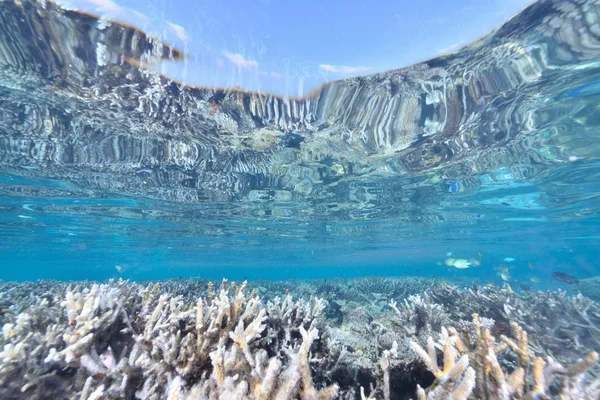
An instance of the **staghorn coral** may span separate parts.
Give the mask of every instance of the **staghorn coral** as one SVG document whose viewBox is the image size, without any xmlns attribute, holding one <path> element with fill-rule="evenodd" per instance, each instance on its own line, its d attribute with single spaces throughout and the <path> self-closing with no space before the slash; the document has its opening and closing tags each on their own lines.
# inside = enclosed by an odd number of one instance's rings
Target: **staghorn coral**
<svg viewBox="0 0 600 400">
<path fill-rule="evenodd" d="M 504 379 L 507 383 L 501 391 L 505 395 L 493 394 L 486 398 L 507 398 L 511 386 L 517 384 L 520 372 L 513 373 L 519 364 L 524 366 L 524 372 L 532 368 L 529 358 L 534 353 L 538 356 L 548 356 L 564 365 L 577 364 L 577 359 L 593 350 L 594 331 L 598 329 L 598 321 L 595 317 L 598 305 L 581 296 L 566 296 L 565 292 L 550 292 L 528 293 L 524 296 L 518 296 L 507 286 L 499 289 L 492 286 L 475 286 L 462 290 L 446 284 L 433 286 L 423 294 L 403 299 L 402 305 L 394 301 L 389 302 L 392 313 L 386 312 L 375 314 L 371 321 L 352 318 L 340 328 L 333 329 L 337 344 L 346 343 L 362 350 L 345 356 L 365 368 L 371 368 L 376 378 L 373 385 L 362 384 L 364 394 L 370 398 L 408 398 L 403 396 L 418 384 L 425 387 L 431 382 L 423 373 L 408 349 L 414 342 L 426 345 L 429 336 L 437 339 L 442 325 L 449 325 L 450 320 L 455 327 L 447 330 L 451 336 L 481 330 L 487 331 L 488 339 L 502 345 L 496 348 L 499 359 L 489 361 L 489 366 L 494 368 L 500 380 Z M 555 346 L 561 341 L 558 328 L 574 322 L 570 330 L 578 330 L 581 335 L 580 343 L 587 343 L 576 348 L 549 350 L 547 346 Z M 571 379 L 569 384 L 581 390 L 587 383 L 582 375 L 575 380 Z M 519 328 L 521 321 L 529 321 L 533 334 L 529 335 Z M 480 311 L 486 316 L 477 318 L 478 328 L 468 312 Z M 383 356 L 392 346 L 397 349 L 398 357 Z M 483 350 L 477 357 L 484 364 L 489 354 Z M 464 337 L 463 343 L 476 343 L 474 335 L 469 341 Z M 596 373 L 597 365 L 592 365 L 589 372 Z M 411 371 L 411 379 L 406 379 L 405 371 Z M 355 309 L 346 311 L 353 316 L 357 313 Z M 504 378 L 498 371 L 506 371 Z M 419 326 L 413 321 L 424 321 Z M 380 355 L 378 366 L 376 358 L 376 354 Z M 562 315 L 566 310 L 571 314 Z M 529 312 L 528 306 L 535 311 Z M 497 321 L 489 316 L 497 317 Z M 529 353 L 523 351 L 527 347 Z"/>
<path fill-rule="evenodd" d="M 362 278 L 363 287 L 388 288 L 390 293 L 381 292 L 368 301 L 361 295 L 353 298 L 341 280 L 327 281 L 329 297 L 294 300 L 295 292 L 288 282 L 269 282 L 279 296 L 263 296 L 260 284 L 212 283 L 198 279 L 139 284 L 118 280 L 104 284 L 85 282 L 0 283 L 0 299 L 5 309 L 0 337 L 0 398 L 151 399 L 288 398 L 403 399 L 441 395 L 450 391 L 457 399 L 471 387 L 471 367 L 475 372 L 475 385 L 469 399 L 525 398 L 534 394 L 539 398 L 593 398 L 595 389 L 588 378 L 597 371 L 594 352 L 578 361 L 593 345 L 598 327 L 597 304 L 582 296 L 568 296 L 563 292 L 542 292 L 517 295 L 509 287 L 473 286 L 463 290 L 444 284 L 434 284 L 419 293 L 410 292 L 421 284 L 408 279 L 404 298 L 392 296 L 402 284 L 381 286 L 382 282 L 400 281 L 376 279 L 371 286 Z M 430 355 L 429 342 L 433 342 L 437 359 L 426 362 L 414 349 L 417 345 Z M 323 282 L 304 281 L 299 290 L 315 295 Z M 332 317 L 328 310 L 332 302 L 339 302 L 342 318 Z M 394 299 L 382 306 L 382 299 Z M 481 312 L 475 320 L 470 313 Z M 497 388 L 481 392 L 482 387 Z"/>
<path fill-rule="evenodd" d="M 288 293 L 297 298 L 321 297 L 331 302 L 337 302 L 350 305 L 354 303 L 368 304 L 370 309 L 379 311 L 383 308 L 393 299 L 403 299 L 413 295 L 418 295 L 432 287 L 449 281 L 448 279 L 415 277 L 408 276 L 404 277 L 379 277 L 355 278 L 311 279 L 312 280 L 292 279 L 284 281 L 252 281 L 252 286 L 256 288 L 258 293 L 266 299 L 271 300 L 276 296 L 283 297 Z M 469 285 L 472 281 L 467 281 L 463 279 L 454 279 L 449 282 L 460 286 Z"/>
<path fill-rule="evenodd" d="M 460 289 L 454 286 L 444 284 L 431 287 L 430 296 L 434 302 L 443 305 L 446 312 L 454 320 L 470 320 L 470 313 L 477 313 L 482 317 L 494 319 L 493 334 L 510 334 L 512 330 L 511 322 L 515 322 L 522 326 L 526 326 L 531 334 L 530 343 L 537 353 L 550 356 L 561 362 L 569 363 L 578 358 L 581 354 L 600 349 L 600 304 L 581 295 L 569 296 L 565 291 L 529 292 L 518 296 L 507 284 L 498 289 L 492 285 L 479 286 L 475 285 L 465 289 Z"/>
<path fill-rule="evenodd" d="M 108 398 L 170 399 L 199 398 L 247 398 L 258 399 L 277 398 L 329 399 L 335 397 L 339 389 L 335 384 L 318 389 L 312 381 L 310 364 L 312 347 L 319 341 L 317 321 L 326 303 L 319 299 L 294 302 L 290 296 L 264 305 L 254 292 L 247 293 L 246 282 L 241 285 L 223 283 L 218 293 L 209 285 L 207 297 L 199 297 L 195 303 L 185 302 L 181 295 L 175 296 L 162 292 L 159 285 L 144 286 L 121 281 L 105 284 L 95 284 L 90 287 L 68 287 L 61 301 L 50 306 L 45 298 L 41 300 L 40 309 L 62 309 L 61 313 L 52 312 L 56 319 L 42 329 L 32 329 L 31 321 L 38 317 L 22 312 L 13 322 L 4 324 L 0 357 L 0 398 L 40 398 L 42 393 L 69 393 L 81 399 Z"/>
<path fill-rule="evenodd" d="M 401 308 L 397 308 L 397 303 L 393 300 L 390 301 L 390 307 L 395 311 L 398 321 L 401 325 L 408 335 L 414 335 L 419 336 L 424 330 L 427 332 L 440 330 L 442 326 L 448 322 L 448 317 L 445 312 L 444 307 L 439 304 L 434 303 L 428 293 L 421 295 L 415 295 L 405 298 Z"/>
<path fill-rule="evenodd" d="M 417 392 L 419 399 L 467 399 L 473 392 L 473 398 L 494 400 L 515 399 L 548 399 L 558 395 L 561 399 L 597 399 L 600 395 L 600 378 L 590 382 L 586 378 L 586 373 L 598 362 L 598 353 L 592 352 L 569 367 L 564 367 L 549 357 L 546 362 L 542 357 L 536 356 L 529 346 L 527 333 L 517 324 L 513 323 L 513 338 L 501 335 L 499 341 L 495 340 L 488 329 L 482 325 L 478 315 L 473 313 L 473 328 L 469 331 L 464 329 L 461 335 L 455 328 L 442 329 L 441 338 L 437 344 L 429 337 L 427 351 L 414 341 L 413 348 L 436 378 L 434 385 L 426 391 L 418 387 Z M 501 366 L 501 359 L 504 353 L 511 351 L 515 356 L 516 361 L 509 370 Z M 444 363 L 443 370 L 438 367 L 437 348 L 442 350 Z"/>
<path fill-rule="evenodd" d="M 442 327 L 441 338 L 436 345 L 431 337 L 428 340 L 426 352 L 417 342 L 411 342 L 413 349 L 422 359 L 425 363 L 427 367 L 434 375 L 436 379 L 434 387 L 427 392 L 417 385 L 417 396 L 420 400 L 425 399 L 443 399 L 464 400 L 468 398 L 475 386 L 475 370 L 469 366 L 469 358 L 467 354 L 460 355 L 456 345 L 457 338 L 453 335 L 449 335 L 448 330 Z M 439 367 L 436 347 L 442 348 L 443 356 L 443 368 Z"/>
</svg>

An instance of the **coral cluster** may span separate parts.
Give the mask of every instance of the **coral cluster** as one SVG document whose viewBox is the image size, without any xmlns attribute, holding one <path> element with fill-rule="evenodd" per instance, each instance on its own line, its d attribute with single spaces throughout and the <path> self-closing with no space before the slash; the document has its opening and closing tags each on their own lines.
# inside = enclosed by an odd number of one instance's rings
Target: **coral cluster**
<svg viewBox="0 0 600 400">
<path fill-rule="evenodd" d="M 473 398 L 480 399 L 546 399 L 558 397 L 562 399 L 596 399 L 600 397 L 600 377 L 589 384 L 583 384 L 585 374 L 598 362 L 598 353 L 593 352 L 566 369 L 550 357 L 545 360 L 531 351 L 528 345 L 528 334 L 517 324 L 513 322 L 513 338 L 502 335 L 499 342 L 494 339 L 489 329 L 482 324 L 477 314 L 473 314 L 473 329 L 459 333 L 455 328 L 443 329 L 438 344 L 430 337 L 425 351 L 417 342 L 412 342 L 415 352 L 419 355 L 436 378 L 435 384 L 426 391 L 418 386 L 417 391 L 419 400 L 447 399 L 464 400 L 473 394 Z M 443 356 L 443 369 L 438 366 L 437 348 L 441 349 Z M 511 353 L 512 357 L 503 356 L 507 352 Z M 501 360 L 509 366 L 503 368 Z M 511 357 L 514 362 L 510 364 Z"/>
<path fill-rule="evenodd" d="M 305 281 L 295 287 L 301 294 L 325 294 L 324 298 L 312 296 L 305 300 L 295 300 L 288 282 L 260 282 L 254 285 L 223 282 L 218 286 L 203 280 L 177 280 L 140 284 L 119 280 L 106 283 L 74 282 L 0 283 L 0 398 L 149 399 L 402 399 L 597 399 L 600 394 L 597 358 L 600 305 L 580 295 L 569 297 L 563 292 L 514 293 L 509 287 L 473 286 L 464 289 L 437 282 L 424 290 L 422 280 L 377 278 L 373 280 Z M 369 300 L 366 287 L 377 292 Z"/>
<path fill-rule="evenodd" d="M 472 312 L 495 320 L 494 334 L 509 334 L 512 330 L 511 322 L 515 322 L 524 327 L 531 333 L 530 344 L 537 353 L 551 356 L 561 361 L 570 362 L 584 354 L 600 349 L 600 304 L 580 294 L 570 297 L 565 291 L 543 292 L 526 292 L 522 295 L 518 295 L 507 285 L 499 289 L 491 285 L 480 286 L 474 285 L 464 290 L 450 285 L 439 285 L 431 289 L 431 300 L 442 305 L 447 312 L 455 320 L 469 320 Z"/>
<path fill-rule="evenodd" d="M 18 315 L 13 323 L 6 323 L 3 328 L 0 373 L 0 398 L 40 398 L 69 391 L 84 399 L 115 398 L 168 399 L 235 398 L 269 399 L 308 398 L 323 399 L 334 398 L 338 389 L 336 384 L 317 389 L 311 379 L 309 361 L 311 348 L 319 338 L 319 318 L 326 304 L 320 299 L 293 302 L 290 296 L 263 304 L 253 291 L 248 293 L 245 283 L 240 286 L 224 282 L 218 291 L 209 286 L 208 296 L 198 298 L 195 304 L 182 301 L 181 297 L 161 292 L 159 285 L 141 286 L 120 281 L 88 287 L 69 288 L 63 298 L 42 299 L 38 305 Z"/>
</svg>

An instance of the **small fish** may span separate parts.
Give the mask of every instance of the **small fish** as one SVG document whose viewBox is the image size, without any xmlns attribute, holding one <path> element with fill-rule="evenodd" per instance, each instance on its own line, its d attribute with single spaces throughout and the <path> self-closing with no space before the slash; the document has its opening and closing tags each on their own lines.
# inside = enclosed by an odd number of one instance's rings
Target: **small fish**
<svg viewBox="0 0 600 400">
<path fill-rule="evenodd" d="M 504 261 L 507 262 L 511 262 L 515 261 L 515 258 L 509 257 L 504 258 Z"/>
<path fill-rule="evenodd" d="M 531 270 L 533 270 L 535 266 L 534 265 L 532 262 L 528 262 L 528 268 Z"/>
<path fill-rule="evenodd" d="M 536 284 L 540 282 L 541 282 L 541 278 L 534 276 L 533 276 L 529 278 L 530 282 Z"/>
<path fill-rule="evenodd" d="M 120 265 L 115 265 L 115 270 L 116 268 L 117 272 L 122 273 L 123 271 L 123 267 Z"/>
<path fill-rule="evenodd" d="M 577 284 L 580 282 L 576 278 L 568 274 L 560 272 L 552 272 L 552 277 L 557 280 L 568 284 Z"/>
<path fill-rule="evenodd" d="M 453 266 L 455 261 L 455 259 L 453 258 L 448 258 L 445 260 L 445 264 L 448 266 Z"/>
<path fill-rule="evenodd" d="M 454 260 L 453 266 L 458 269 L 463 269 L 467 268 L 471 266 L 471 264 L 468 260 L 462 259 L 458 259 Z"/>
<path fill-rule="evenodd" d="M 479 266 L 481 265 L 481 261 L 477 259 L 473 258 L 469 260 L 470 263 L 475 266 Z"/>
<path fill-rule="evenodd" d="M 524 291 L 529 291 L 531 290 L 531 286 L 526 284 L 520 284 L 520 288 Z"/>
<path fill-rule="evenodd" d="M 449 251 L 446 253 L 446 257 L 451 257 L 453 253 L 452 251 Z"/>
<path fill-rule="evenodd" d="M 511 278 L 510 273 L 507 271 L 502 271 L 504 272 L 500 272 L 499 275 L 505 282 L 509 282 Z"/>
</svg>

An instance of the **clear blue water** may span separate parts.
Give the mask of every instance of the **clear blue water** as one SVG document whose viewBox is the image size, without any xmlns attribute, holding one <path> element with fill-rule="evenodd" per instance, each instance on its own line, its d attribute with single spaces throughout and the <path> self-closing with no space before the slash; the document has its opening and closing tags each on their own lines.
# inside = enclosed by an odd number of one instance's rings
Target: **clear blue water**
<svg viewBox="0 0 600 400">
<path fill-rule="evenodd" d="M 425 276 L 475 278 L 503 284 L 494 267 L 504 264 L 511 268 L 511 285 L 528 284 L 542 289 L 566 287 L 552 278 L 552 271 L 568 272 L 580 278 L 592 277 L 598 274 L 599 242 L 597 202 L 586 198 L 587 208 L 581 204 L 549 207 L 537 210 L 523 210 L 500 204 L 506 198 L 528 200 L 539 190 L 535 185 L 513 188 L 499 188 L 467 194 L 444 194 L 444 210 L 439 212 L 458 219 L 425 224 L 377 220 L 369 221 L 327 221 L 299 224 L 292 218 L 267 218 L 256 220 L 218 216 L 228 208 L 216 206 L 186 206 L 136 197 L 107 196 L 100 198 L 72 196 L 74 187 L 53 181 L 26 179 L 6 174 L 0 183 L 4 194 L 1 201 L 3 280 L 27 280 L 47 278 L 65 280 L 127 278 L 136 280 L 200 276 L 207 279 L 272 279 L 377 276 Z M 482 266 L 463 269 L 437 265 L 446 260 L 449 251 L 453 257 L 480 260 Z M 53 190 L 54 197 L 35 196 L 31 193 L 41 189 Z M 586 184 L 571 184 L 573 191 L 581 193 Z M 535 204 L 548 204 L 553 200 L 546 195 Z M 538 284 L 530 282 L 532 276 L 542 279 Z M 515 258 L 512 262 L 503 261 L 506 257 Z M 594 193 L 590 187 L 585 196 Z"/>
<path fill-rule="evenodd" d="M 0 277 L 5 280 L 62 279 L 161 279 L 171 277 L 274 279 L 374 276 L 427 276 L 476 278 L 491 282 L 547 288 L 569 287 L 551 277 L 553 271 L 567 272 L 580 279 L 598 275 L 600 190 L 599 100 L 600 58 L 596 23 L 591 16 L 599 7 L 585 2 L 570 11 L 550 2 L 540 2 L 485 38 L 453 54 L 418 66 L 373 76 L 334 83 L 307 100 L 288 100 L 251 94 L 178 87 L 156 76 L 144 76 L 134 63 L 117 62 L 115 54 L 142 59 L 141 53 L 111 39 L 130 29 L 115 25 L 105 32 L 103 53 L 75 28 L 21 50 L 22 63 L 7 56 L 1 60 L 0 149 Z M 86 43 L 95 50 L 87 53 L 52 51 L 52 43 L 61 40 L 74 49 Z M 482 265 L 459 269 L 445 264 L 446 258 L 477 259 Z M 73 14 L 44 20 L 49 28 L 61 18 L 81 25 L 83 17 Z M 29 40 L 25 28 L 11 35 L 25 43 Z M 510 277 L 500 278 L 498 266 L 506 264 Z M 140 99 L 152 89 L 156 95 L 153 102 Z M 22 11 L 3 7 L 5 15 Z M 50 53 L 62 61 L 49 62 Z"/>
<path fill-rule="evenodd" d="M 600 2 L 590 0 L 538 1 L 485 37 L 449 55 L 388 72 L 330 82 L 304 98 L 286 98 L 238 89 L 190 87 L 152 71 L 161 60 L 185 60 L 186 54 L 136 29 L 35 0 L 0 0 L 0 398 L 147 399 L 361 398 L 365 388 L 369 399 L 448 398 L 546 398 L 599 399 L 600 277 Z"/>
</svg>

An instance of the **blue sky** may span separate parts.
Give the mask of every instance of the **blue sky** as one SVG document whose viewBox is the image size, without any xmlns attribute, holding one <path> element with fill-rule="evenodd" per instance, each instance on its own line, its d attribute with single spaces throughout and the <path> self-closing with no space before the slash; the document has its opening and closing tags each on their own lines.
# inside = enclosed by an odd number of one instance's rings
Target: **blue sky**
<svg viewBox="0 0 600 400">
<path fill-rule="evenodd" d="M 283 0 L 63 0 L 59 3 L 133 25 L 185 51 L 189 57 L 185 62 L 164 64 L 157 67 L 162 72 L 188 84 L 216 87 L 235 87 L 291 96 L 303 95 L 326 81 L 398 68 L 431 58 L 455 50 L 485 34 L 530 4 L 532 0 L 422 0 L 418 1 L 396 0 L 373 1 L 341 0 L 307 0 L 294 2 Z"/>
</svg>

